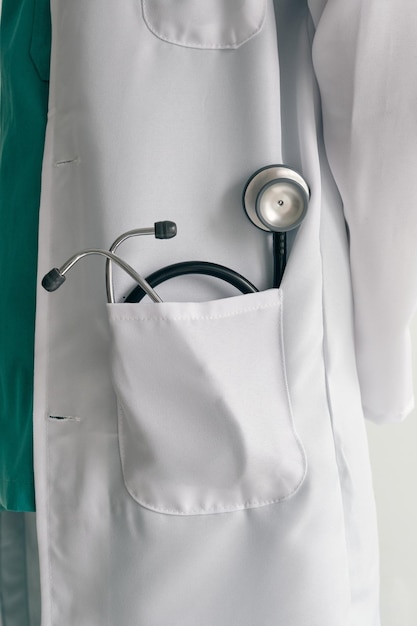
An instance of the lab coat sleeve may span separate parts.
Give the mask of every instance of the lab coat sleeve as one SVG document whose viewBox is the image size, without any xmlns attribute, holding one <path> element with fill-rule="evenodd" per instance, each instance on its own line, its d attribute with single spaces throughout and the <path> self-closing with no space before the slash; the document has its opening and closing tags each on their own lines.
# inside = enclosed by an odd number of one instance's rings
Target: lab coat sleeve
<svg viewBox="0 0 417 626">
<path fill-rule="evenodd" d="M 313 62 L 321 94 L 325 148 L 332 172 L 342 198 L 350 243 L 350 259 L 353 295 L 357 362 L 364 412 L 368 419 L 379 423 L 399 421 L 411 411 L 414 405 L 412 383 L 410 325 L 417 303 L 417 55 L 417 14 L 414 0 L 326 0 L 309 0 L 309 6 L 316 29 L 313 44 Z"/>
</svg>

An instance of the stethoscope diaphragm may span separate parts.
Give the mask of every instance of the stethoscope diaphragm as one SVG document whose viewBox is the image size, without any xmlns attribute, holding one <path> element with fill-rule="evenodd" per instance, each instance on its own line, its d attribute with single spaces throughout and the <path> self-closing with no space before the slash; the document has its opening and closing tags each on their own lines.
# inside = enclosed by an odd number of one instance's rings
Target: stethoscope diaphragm
<svg viewBox="0 0 417 626">
<path fill-rule="evenodd" d="M 297 171 L 284 165 L 270 165 L 256 171 L 248 181 L 243 191 L 243 204 L 246 214 L 254 225 L 267 232 L 286 232 L 295 228 L 300 225 L 306 215 L 310 193 L 307 183 Z"/>
</svg>

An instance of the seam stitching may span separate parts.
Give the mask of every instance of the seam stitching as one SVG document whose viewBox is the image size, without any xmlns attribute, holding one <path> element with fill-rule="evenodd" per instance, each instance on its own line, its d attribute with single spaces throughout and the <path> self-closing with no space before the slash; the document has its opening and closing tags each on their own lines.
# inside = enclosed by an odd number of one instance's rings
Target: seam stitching
<svg viewBox="0 0 417 626">
<path fill-rule="evenodd" d="M 236 49 L 254 37 L 261 29 L 264 23 L 266 14 L 266 1 L 263 2 L 263 12 L 259 23 L 255 29 L 244 39 L 236 41 L 233 43 L 210 43 L 210 42 L 199 44 L 190 44 L 183 40 L 174 39 L 162 34 L 154 25 L 154 23 L 150 18 L 147 8 L 147 0 L 142 0 L 142 8 L 144 20 L 149 29 L 153 34 L 164 42 L 182 46 L 185 47 L 199 49 Z"/>
<path fill-rule="evenodd" d="M 241 314 L 255 312 L 261 310 L 280 307 L 281 305 L 281 295 L 279 301 L 273 303 L 252 308 L 238 310 L 228 313 L 218 315 L 200 316 L 190 316 L 168 317 L 159 316 L 143 317 L 136 317 L 118 316 L 110 314 L 109 318 L 113 321 L 169 321 L 208 321 L 228 318 L 237 316 Z"/>
</svg>

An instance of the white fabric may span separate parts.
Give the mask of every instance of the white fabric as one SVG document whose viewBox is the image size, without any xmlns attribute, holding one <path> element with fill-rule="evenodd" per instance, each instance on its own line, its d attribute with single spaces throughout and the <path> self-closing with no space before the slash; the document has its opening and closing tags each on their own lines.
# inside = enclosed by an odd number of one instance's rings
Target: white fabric
<svg viewBox="0 0 417 626">
<path fill-rule="evenodd" d="M 254 626 L 379 626 L 377 535 L 362 404 L 370 416 L 396 420 L 411 402 L 404 345 L 399 345 L 416 299 L 415 276 L 401 273 L 405 261 L 416 263 L 409 237 L 416 223 L 411 204 L 401 206 L 401 221 L 384 200 L 391 192 L 376 137 L 389 141 L 390 159 L 397 163 L 403 154 L 395 138 L 408 132 L 411 117 L 405 104 L 398 117 L 386 86 L 405 87 L 397 77 L 403 57 L 411 64 L 415 45 L 405 17 L 411 4 L 403 0 L 393 10 L 387 2 L 345 3 L 333 0 L 304 2 L 268 0 L 265 18 L 257 34 L 235 49 L 197 49 L 164 41 L 147 26 L 139 0 L 116 3 L 110 0 L 52 0 L 53 39 L 49 117 L 43 170 L 39 257 L 39 277 L 84 247 L 107 247 L 121 232 L 166 218 L 178 222 L 178 236 L 168 242 L 130 239 L 119 252 L 144 275 L 168 263 L 192 259 L 209 260 L 231 266 L 263 290 L 272 285 L 271 237 L 253 227 L 243 214 L 241 195 L 247 178 L 261 166 L 283 162 L 302 171 L 313 193 L 305 222 L 290 238 L 291 253 L 281 289 L 284 365 L 278 369 L 279 343 L 261 338 L 253 368 L 273 364 L 263 402 L 284 402 L 287 384 L 294 428 L 305 451 L 308 470 L 293 496 L 264 506 L 211 514 L 175 515 L 152 511 L 131 497 L 123 479 L 115 396 L 109 363 L 115 354 L 114 384 L 119 395 L 134 391 L 135 379 L 122 375 L 118 349 L 111 352 L 102 259 L 89 259 L 75 268 L 57 294 L 38 291 L 35 388 L 35 465 L 42 594 L 42 626 L 136 625 L 141 626 Z M 169 309 L 193 310 L 194 302 L 216 301 L 216 310 L 235 306 L 233 291 L 209 279 L 184 278 L 158 288 Z M 193 459 L 197 481 L 203 476 L 211 507 L 223 504 L 203 467 L 217 434 L 209 433 L 207 448 L 198 429 L 203 460 Z M 150 485 L 153 472 L 170 460 L 165 451 L 157 468 L 145 466 L 144 473 L 157 504 L 184 505 L 184 494 Z M 136 453 L 144 443 L 135 432 L 128 438 L 130 479 L 141 481 L 146 455 Z M 224 42 L 221 3 L 200 3 L 205 19 L 211 14 L 210 36 Z M 255 329 L 246 317 L 230 329 L 235 345 L 245 325 L 251 352 L 255 351 Z M 382 283 L 389 266 L 391 278 L 402 276 L 393 314 L 386 294 L 397 287 Z M 256 485 L 237 468 L 237 484 L 272 492 L 272 483 Z M 132 288 L 131 280 L 117 271 L 116 280 L 119 300 Z M 387 28 L 392 38 L 388 53 L 369 69 L 367 62 L 385 45 Z M 178 447 L 189 435 L 183 423 L 170 434 Z M 275 467 L 290 466 L 300 476 L 300 465 L 282 454 Z M 139 334 L 148 343 L 158 344 L 152 324 Z M 390 228 L 408 220 L 401 243 Z M 372 102 L 379 103 L 376 116 L 369 107 L 367 83 L 372 79 Z M 156 366 L 145 353 L 140 374 Z M 279 419 L 278 424 L 291 442 L 291 428 Z M 253 460 L 252 442 L 246 429 L 243 438 Z M 167 24 L 178 14 L 166 3 Z M 227 342 L 219 355 L 228 368 Z M 128 334 L 114 342 L 125 350 Z M 138 397 L 138 411 L 151 403 Z M 156 3 L 158 19 L 162 19 L 163 3 Z M 375 218 L 374 193 L 382 221 Z M 349 220 L 350 244 L 346 232 L 344 216 Z M 401 180 L 401 166 L 396 166 L 397 182 Z M 270 380 L 276 367 L 276 388 Z M 280 493 L 281 472 L 275 487 Z M 271 413 L 264 424 L 271 428 Z"/>
<path fill-rule="evenodd" d="M 270 290 L 259 293 L 200 303 L 109 304 L 109 319 L 113 341 L 111 355 L 114 386 L 118 401 L 119 444 L 125 485 L 131 496 L 144 507 L 166 514 L 187 515 L 229 512 L 274 504 L 294 496 L 305 478 L 306 468 L 305 453 L 294 427 L 286 377 L 282 322 L 282 290 Z"/>
<path fill-rule="evenodd" d="M 320 18 L 314 2 L 310 2 L 318 24 L 313 50 L 314 64 L 321 92 L 325 143 L 330 165 L 341 195 L 350 235 L 350 259 L 355 307 L 355 329 L 358 367 L 365 415 L 377 423 L 404 419 L 414 406 L 411 371 L 411 354 L 409 325 L 415 311 L 417 299 L 417 248 L 415 244 L 416 222 L 417 180 L 415 174 L 415 148 L 417 137 L 415 106 L 417 95 L 417 81 L 413 78 L 417 60 L 417 14 L 413 0 L 371 2 L 335 0 L 327 3 Z"/>
</svg>

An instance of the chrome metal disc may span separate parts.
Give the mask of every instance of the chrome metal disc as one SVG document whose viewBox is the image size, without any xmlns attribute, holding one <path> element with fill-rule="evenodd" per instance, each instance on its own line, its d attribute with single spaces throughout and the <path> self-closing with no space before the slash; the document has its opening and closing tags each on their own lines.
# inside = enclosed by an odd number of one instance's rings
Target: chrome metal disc
<svg viewBox="0 0 417 626">
<path fill-rule="evenodd" d="M 310 192 L 307 184 L 301 175 L 294 170 L 283 165 L 272 165 L 263 168 L 254 173 L 247 183 L 243 195 L 243 206 L 250 220 L 259 228 L 265 231 L 284 232 L 297 227 L 304 219 L 307 209 Z"/>
</svg>

